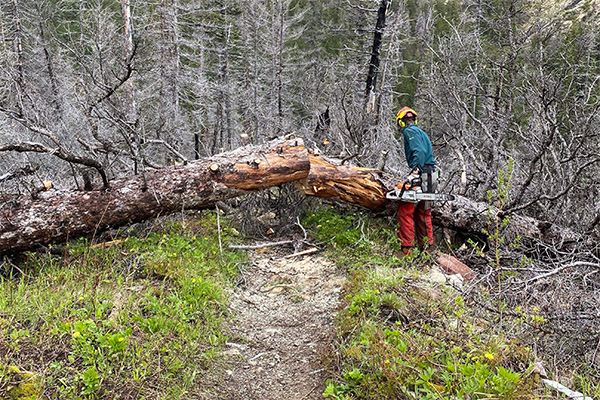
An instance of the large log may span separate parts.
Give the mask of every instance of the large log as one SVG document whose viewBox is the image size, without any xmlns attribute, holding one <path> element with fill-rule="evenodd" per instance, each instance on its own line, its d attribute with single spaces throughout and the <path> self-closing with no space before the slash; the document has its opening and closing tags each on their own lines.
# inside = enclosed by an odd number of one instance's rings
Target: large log
<svg viewBox="0 0 600 400">
<path fill-rule="evenodd" d="M 142 176 L 113 180 L 109 189 L 101 189 L 87 192 L 62 190 L 51 190 L 41 193 L 35 198 L 28 196 L 11 197 L 7 195 L 0 197 L 0 253 L 20 251 L 33 248 L 37 245 L 60 242 L 106 229 L 187 209 L 196 209 L 209 207 L 218 201 L 237 196 L 249 190 L 258 190 L 271 186 L 306 178 L 310 168 L 308 154 L 301 139 L 279 139 L 262 146 L 250 146 L 185 165 L 173 166 L 145 172 L 145 184 Z"/>
<path fill-rule="evenodd" d="M 185 165 L 145 172 L 147 190 L 143 190 L 144 182 L 142 176 L 113 180 L 109 190 L 104 189 L 86 192 L 63 191 L 52 190 L 39 194 L 37 198 L 0 196 L 0 254 L 30 249 L 40 244 L 53 243 L 115 227 L 187 209 L 197 209 L 212 206 L 218 201 L 234 197 L 251 190 L 257 190 L 292 181 L 304 194 L 355 204 L 377 212 L 393 210 L 395 205 L 386 200 L 385 193 L 396 183 L 377 170 L 332 164 L 318 156 L 309 156 L 300 139 L 279 139 L 262 146 L 250 146 Z M 456 201 L 435 204 L 433 208 L 433 221 L 436 225 L 479 235 L 490 222 L 489 205 L 458 196 Z M 577 233 L 544 221 L 512 214 L 505 236 L 544 241 L 559 248 L 581 239 Z M 497 210 L 491 209 L 492 216 Z"/>
</svg>

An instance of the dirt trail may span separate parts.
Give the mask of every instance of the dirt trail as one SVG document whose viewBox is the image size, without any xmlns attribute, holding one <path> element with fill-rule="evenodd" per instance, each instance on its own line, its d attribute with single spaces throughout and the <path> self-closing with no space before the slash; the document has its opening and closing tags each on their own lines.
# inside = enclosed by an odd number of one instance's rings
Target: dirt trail
<svg viewBox="0 0 600 400">
<path fill-rule="evenodd" d="M 235 316 L 226 353 L 228 366 L 220 384 L 215 388 L 219 399 L 267 400 L 272 399 L 301 400 L 322 399 L 326 374 L 323 363 L 329 346 L 333 338 L 333 319 L 337 310 L 341 288 L 345 278 L 343 271 L 338 271 L 333 263 L 317 255 L 286 259 L 266 253 L 252 255 L 251 267 L 244 272 L 245 285 L 235 290 L 231 297 L 231 307 Z"/>
</svg>

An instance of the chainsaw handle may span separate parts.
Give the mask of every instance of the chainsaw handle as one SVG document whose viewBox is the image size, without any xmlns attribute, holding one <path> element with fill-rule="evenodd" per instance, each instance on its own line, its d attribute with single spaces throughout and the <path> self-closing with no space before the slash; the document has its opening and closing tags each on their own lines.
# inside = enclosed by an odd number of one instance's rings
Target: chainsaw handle
<svg viewBox="0 0 600 400">
<path fill-rule="evenodd" d="M 411 185 L 410 181 L 405 181 L 407 182 L 397 184 L 396 188 L 400 190 L 409 190 L 411 186 Z"/>
</svg>

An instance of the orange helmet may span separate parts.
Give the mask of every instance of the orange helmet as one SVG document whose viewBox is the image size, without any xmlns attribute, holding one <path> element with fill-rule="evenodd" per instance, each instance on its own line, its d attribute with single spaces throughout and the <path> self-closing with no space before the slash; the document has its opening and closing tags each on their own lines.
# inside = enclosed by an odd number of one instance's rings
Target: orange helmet
<svg viewBox="0 0 600 400">
<path fill-rule="evenodd" d="M 397 125 L 403 128 L 406 126 L 405 122 L 402 120 L 406 117 L 412 117 L 415 121 L 416 124 L 417 113 L 411 108 L 407 107 L 403 107 L 398 113 L 396 117 L 396 121 Z"/>
</svg>

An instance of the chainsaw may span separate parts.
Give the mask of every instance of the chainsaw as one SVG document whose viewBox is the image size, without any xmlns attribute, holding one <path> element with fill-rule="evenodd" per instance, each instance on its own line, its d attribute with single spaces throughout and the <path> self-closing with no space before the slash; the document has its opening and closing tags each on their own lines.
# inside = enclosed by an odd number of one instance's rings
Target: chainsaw
<svg viewBox="0 0 600 400">
<path fill-rule="evenodd" d="M 422 200 L 433 201 L 450 201 L 455 200 L 455 195 L 439 193 L 424 193 L 420 186 L 414 186 L 408 181 L 402 184 L 398 184 L 397 187 L 387 193 L 385 197 L 389 200 L 393 200 L 417 203 Z"/>
</svg>

